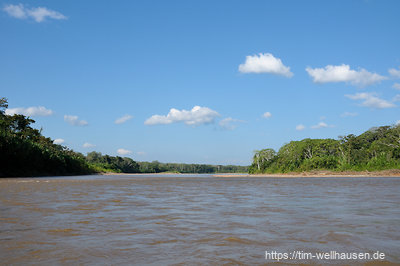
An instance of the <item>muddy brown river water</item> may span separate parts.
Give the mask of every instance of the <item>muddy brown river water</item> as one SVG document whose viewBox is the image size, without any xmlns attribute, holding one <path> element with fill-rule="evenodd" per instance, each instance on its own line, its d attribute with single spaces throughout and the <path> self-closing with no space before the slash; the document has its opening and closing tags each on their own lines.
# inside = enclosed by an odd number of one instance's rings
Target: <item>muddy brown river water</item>
<svg viewBox="0 0 400 266">
<path fill-rule="evenodd" d="M 317 264 L 375 265 L 381 263 L 400 263 L 400 178 L 351 178 L 347 177 L 293 178 L 241 177 L 216 177 L 208 175 L 119 175 L 115 176 L 91 176 L 0 179 L 0 264 L 7 265 L 159 265 L 261 265 L 275 263 L 276 259 L 266 259 L 266 252 L 286 253 L 290 255 L 333 251 L 341 253 L 384 253 L 384 259 L 374 260 L 355 258 L 349 260 L 308 258 L 280 260 L 278 265 Z"/>
</svg>

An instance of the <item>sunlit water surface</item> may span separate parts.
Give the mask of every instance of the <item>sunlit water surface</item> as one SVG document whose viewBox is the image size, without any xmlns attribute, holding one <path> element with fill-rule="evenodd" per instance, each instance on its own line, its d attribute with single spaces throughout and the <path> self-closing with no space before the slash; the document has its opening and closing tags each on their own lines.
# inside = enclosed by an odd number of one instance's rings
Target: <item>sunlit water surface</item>
<svg viewBox="0 0 400 266">
<path fill-rule="evenodd" d="M 290 252 L 294 251 L 315 252 L 319 251 L 358 252 L 385 252 L 385 262 L 400 262 L 400 178 L 282 178 L 216 177 L 209 175 L 127 175 L 123 176 L 94 176 L 0 179 L 0 264 L 28 265 L 59 264 L 64 265 L 74 264 L 199 265 L 241 265 L 259 265 L 273 263 L 265 259 L 265 251 Z M 315 260 L 287 261 L 283 264 L 365 264 L 367 261 L 320 261 Z"/>
</svg>

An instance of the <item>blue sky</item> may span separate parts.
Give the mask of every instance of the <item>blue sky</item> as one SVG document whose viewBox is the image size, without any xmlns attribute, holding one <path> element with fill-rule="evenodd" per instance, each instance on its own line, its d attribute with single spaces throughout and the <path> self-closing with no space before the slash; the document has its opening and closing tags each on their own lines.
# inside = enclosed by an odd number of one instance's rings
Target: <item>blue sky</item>
<svg viewBox="0 0 400 266">
<path fill-rule="evenodd" d="M 8 113 L 23 113 L 35 119 L 37 128 L 43 128 L 43 134 L 72 149 L 84 153 L 96 150 L 105 154 L 127 156 L 139 161 L 148 161 L 250 165 L 254 149 L 278 148 L 287 142 L 307 138 L 336 138 L 340 135 L 359 134 L 374 126 L 392 125 L 400 121 L 400 33 L 400 1 L 364 1 L 52 1 L 0 1 L 0 28 L 1 32 L 0 53 L 0 97 L 8 97 L 9 105 Z"/>
</svg>

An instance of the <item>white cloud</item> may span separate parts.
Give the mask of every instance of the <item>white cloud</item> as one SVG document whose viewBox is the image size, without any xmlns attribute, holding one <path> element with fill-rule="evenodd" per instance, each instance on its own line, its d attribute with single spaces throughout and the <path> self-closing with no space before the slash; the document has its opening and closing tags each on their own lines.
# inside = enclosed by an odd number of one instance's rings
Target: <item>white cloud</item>
<svg viewBox="0 0 400 266">
<path fill-rule="evenodd" d="M 88 122 L 84 120 L 79 120 L 79 117 L 77 116 L 68 115 L 64 115 L 64 121 L 70 124 L 70 125 L 77 126 L 84 126 L 88 125 Z"/>
<path fill-rule="evenodd" d="M 322 122 L 318 123 L 317 125 L 311 126 L 311 128 L 316 129 L 323 128 L 327 128 L 328 126 L 326 123 Z"/>
<path fill-rule="evenodd" d="M 208 124 L 213 123 L 216 117 L 220 116 L 218 112 L 206 107 L 194 106 L 191 111 L 183 110 L 178 110 L 174 108 L 170 109 L 169 113 L 166 116 L 162 115 L 154 115 L 145 121 L 145 125 L 168 124 L 180 122 L 184 122 L 186 125 L 197 126 L 195 125 Z"/>
<path fill-rule="evenodd" d="M 324 122 L 320 122 L 316 125 L 311 126 L 312 129 L 329 128 L 328 127 L 330 128 L 335 126 L 332 125 L 329 125 Z"/>
<path fill-rule="evenodd" d="M 396 69 L 392 68 L 388 70 L 389 74 L 393 77 L 396 78 L 400 78 L 400 69 Z"/>
<path fill-rule="evenodd" d="M 219 126 L 224 129 L 228 130 L 232 130 L 236 128 L 238 126 L 235 123 L 239 122 L 242 123 L 246 121 L 236 119 L 229 117 L 224 119 L 223 119 L 219 122 Z"/>
<path fill-rule="evenodd" d="M 357 93 L 353 95 L 344 95 L 348 98 L 354 100 L 362 100 L 361 106 L 367 107 L 380 109 L 389 108 L 395 107 L 396 105 L 383 99 L 376 97 L 374 93 Z"/>
<path fill-rule="evenodd" d="M 146 155 L 146 152 L 140 151 L 136 153 L 138 154 L 137 155 L 143 156 Z"/>
<path fill-rule="evenodd" d="M 367 86 L 385 79 L 387 78 L 376 73 L 371 73 L 364 69 L 360 69 L 359 71 L 351 70 L 349 65 L 343 64 L 339 66 L 328 65 L 324 68 L 313 68 L 307 67 L 306 70 L 311 77 L 313 78 L 313 82 L 318 83 L 341 82 L 348 82 L 353 85 L 362 86 Z"/>
<path fill-rule="evenodd" d="M 273 116 L 272 115 L 270 112 L 265 112 L 262 116 L 262 117 L 267 119 Z"/>
<path fill-rule="evenodd" d="M 398 90 L 400 90 L 400 83 L 394 83 L 392 87 Z"/>
<path fill-rule="evenodd" d="M 15 5 L 9 4 L 4 7 L 3 10 L 4 11 L 12 17 L 20 19 L 32 18 L 33 19 L 37 22 L 39 23 L 45 21 L 47 17 L 50 18 L 59 20 L 62 19 L 67 19 L 67 17 L 60 13 L 56 11 L 42 7 L 27 8 L 22 4 Z"/>
<path fill-rule="evenodd" d="M 61 144 L 65 142 L 65 140 L 60 138 L 58 139 L 56 139 L 52 142 L 55 144 Z"/>
<path fill-rule="evenodd" d="M 296 126 L 296 130 L 301 131 L 305 129 L 306 127 L 304 125 L 300 124 Z"/>
<path fill-rule="evenodd" d="M 53 111 L 42 106 L 37 106 L 39 107 L 34 107 L 22 108 L 24 107 L 7 109 L 5 110 L 5 114 L 9 115 L 20 114 L 27 116 L 33 117 L 34 116 L 49 116 L 53 114 Z"/>
<path fill-rule="evenodd" d="M 133 116 L 127 114 L 115 120 L 115 124 L 122 124 L 133 118 Z"/>
<path fill-rule="evenodd" d="M 27 17 L 27 15 L 24 7 L 22 4 L 14 5 L 10 4 L 5 6 L 4 6 L 3 10 L 11 16 L 19 19 L 23 19 Z"/>
<path fill-rule="evenodd" d="M 400 100 L 400 94 L 398 94 L 393 98 L 393 102 L 399 102 Z"/>
<path fill-rule="evenodd" d="M 400 120 L 397 120 L 395 124 L 396 126 L 399 125 L 400 125 Z"/>
<path fill-rule="evenodd" d="M 239 72 L 244 73 L 267 73 L 286 76 L 290 78 L 294 74 L 290 71 L 290 67 L 285 66 L 280 59 L 275 57 L 269 53 L 262 54 L 251 56 L 246 56 L 246 60 L 244 64 L 239 64 Z"/>
<path fill-rule="evenodd" d="M 127 155 L 132 153 L 132 151 L 121 148 L 117 150 L 117 153 L 120 155 Z"/>
<path fill-rule="evenodd" d="M 354 117 L 358 115 L 358 113 L 348 112 L 343 112 L 345 113 L 341 114 L 341 117 Z"/>
<path fill-rule="evenodd" d="M 37 22 L 41 22 L 45 20 L 47 16 L 48 17 L 54 19 L 60 20 L 61 19 L 66 19 L 67 17 L 60 13 L 56 11 L 51 10 L 44 7 L 39 7 L 37 8 L 33 8 L 27 11 L 29 16 L 31 16 Z"/>
<path fill-rule="evenodd" d="M 87 142 L 83 144 L 82 147 L 85 148 L 92 148 L 96 146 L 97 145 L 95 145 Z"/>
</svg>

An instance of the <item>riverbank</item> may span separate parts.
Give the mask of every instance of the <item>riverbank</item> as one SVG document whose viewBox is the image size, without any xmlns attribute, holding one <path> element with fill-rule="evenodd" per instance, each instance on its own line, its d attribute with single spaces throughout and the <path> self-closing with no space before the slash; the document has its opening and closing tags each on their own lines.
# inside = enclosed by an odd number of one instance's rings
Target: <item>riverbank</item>
<svg viewBox="0 0 400 266">
<path fill-rule="evenodd" d="M 372 171 L 344 171 L 340 172 L 332 171 L 325 171 L 317 170 L 319 171 L 301 172 L 281 173 L 277 174 L 248 174 L 244 175 L 222 174 L 216 174 L 213 176 L 220 177 L 278 177 L 294 178 L 299 177 L 400 177 L 400 169 L 390 169 L 392 170 Z"/>
<path fill-rule="evenodd" d="M 222 173 L 210 174 L 216 177 L 281 177 L 285 178 L 306 177 L 400 177 L 400 169 L 390 169 L 392 170 L 372 171 L 322 171 L 322 170 L 306 172 L 293 172 L 289 173 L 269 174 L 257 174 L 235 173 Z M 155 173 L 116 173 L 108 172 L 106 173 L 98 173 L 101 175 L 144 175 L 142 176 L 149 175 L 199 175 L 194 173 L 173 173 L 169 172 Z"/>
</svg>

